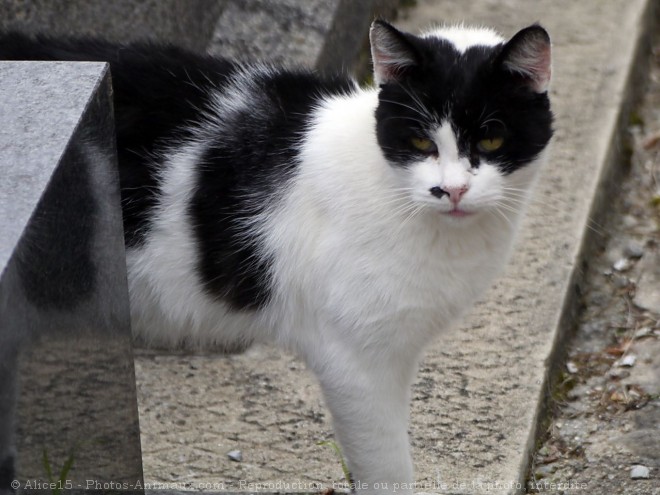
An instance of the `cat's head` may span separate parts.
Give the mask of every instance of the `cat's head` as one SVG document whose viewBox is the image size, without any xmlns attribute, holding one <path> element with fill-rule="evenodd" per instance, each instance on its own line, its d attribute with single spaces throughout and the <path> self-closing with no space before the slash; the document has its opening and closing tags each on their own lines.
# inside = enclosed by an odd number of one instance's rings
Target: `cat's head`
<svg viewBox="0 0 660 495">
<path fill-rule="evenodd" d="M 508 216 L 508 212 L 519 209 L 536 173 L 534 163 L 551 139 L 553 118 L 547 93 L 551 72 L 551 44 L 547 32 L 539 25 L 527 26 L 507 42 L 491 30 L 456 27 L 440 29 L 418 36 L 401 32 L 385 22 L 375 21 L 370 32 L 375 81 L 380 88 L 376 114 L 378 143 L 384 155 L 404 184 L 414 202 L 421 203 L 462 222 L 483 212 L 500 210 L 501 215 Z"/>
</svg>

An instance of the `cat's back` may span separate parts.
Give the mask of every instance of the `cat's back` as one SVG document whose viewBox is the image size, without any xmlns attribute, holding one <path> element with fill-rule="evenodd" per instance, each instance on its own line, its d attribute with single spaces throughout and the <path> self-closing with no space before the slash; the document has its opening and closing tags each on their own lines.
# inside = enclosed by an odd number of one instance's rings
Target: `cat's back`
<svg viewBox="0 0 660 495">
<path fill-rule="evenodd" d="M 267 208 L 273 208 L 299 165 L 299 149 L 317 106 L 326 98 L 356 91 L 354 80 L 340 74 L 323 77 L 310 70 L 277 68 L 262 64 L 243 64 L 154 43 L 118 44 L 96 39 L 67 39 L 0 32 L 0 60 L 108 61 L 112 79 L 125 237 L 134 327 L 146 340 L 167 345 L 215 341 L 208 329 L 245 328 L 254 312 L 265 305 L 270 296 L 270 260 L 259 251 L 254 220 Z"/>
</svg>

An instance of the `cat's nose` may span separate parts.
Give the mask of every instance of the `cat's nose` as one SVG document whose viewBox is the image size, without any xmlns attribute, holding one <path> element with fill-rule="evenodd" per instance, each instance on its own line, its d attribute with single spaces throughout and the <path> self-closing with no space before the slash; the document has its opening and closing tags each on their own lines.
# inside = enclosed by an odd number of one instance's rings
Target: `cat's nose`
<svg viewBox="0 0 660 495">
<path fill-rule="evenodd" d="M 442 188 L 438 186 L 434 186 L 429 190 L 432 195 L 438 198 L 441 198 L 445 196 L 449 196 L 450 201 L 454 204 L 458 204 L 463 196 L 469 189 L 467 185 L 463 185 L 461 186 L 446 186 Z"/>
</svg>

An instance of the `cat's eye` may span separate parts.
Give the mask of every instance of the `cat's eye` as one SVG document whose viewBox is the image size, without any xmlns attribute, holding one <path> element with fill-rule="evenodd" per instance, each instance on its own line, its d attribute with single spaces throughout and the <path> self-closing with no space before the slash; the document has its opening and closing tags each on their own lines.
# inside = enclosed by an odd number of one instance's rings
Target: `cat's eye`
<svg viewBox="0 0 660 495">
<path fill-rule="evenodd" d="M 489 153 L 487 152 L 492 152 L 496 151 L 502 147 L 504 140 L 502 137 L 496 137 L 494 138 L 490 138 L 482 139 L 477 143 L 477 147 L 479 151 Z"/>
<path fill-rule="evenodd" d="M 427 153 L 432 153 L 436 151 L 436 145 L 432 140 L 427 138 L 413 137 L 410 141 L 413 147 L 422 152 Z"/>
</svg>

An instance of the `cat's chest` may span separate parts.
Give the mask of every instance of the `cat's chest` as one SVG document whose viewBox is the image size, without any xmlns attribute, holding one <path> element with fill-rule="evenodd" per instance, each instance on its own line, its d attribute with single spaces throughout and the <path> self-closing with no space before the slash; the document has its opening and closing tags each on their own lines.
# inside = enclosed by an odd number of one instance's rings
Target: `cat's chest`
<svg viewBox="0 0 660 495">
<path fill-rule="evenodd" d="M 280 265 L 279 274 L 285 298 L 290 297 L 307 306 L 320 308 L 331 317 L 357 324 L 404 320 L 410 316 L 426 315 L 428 319 L 447 323 L 461 316 L 490 283 L 495 271 L 494 259 L 503 255 L 501 246 L 469 230 L 465 230 L 460 238 L 443 237 L 440 230 L 430 231 L 423 226 L 419 231 L 412 230 L 402 233 L 388 232 L 377 226 L 364 225 L 351 229 L 344 227 L 327 228 L 313 240 L 307 239 L 297 249 L 293 247 L 283 252 L 283 259 L 290 261 Z M 293 259 L 306 268 L 303 272 L 288 265 Z"/>
<path fill-rule="evenodd" d="M 460 248 L 441 241 L 427 242 L 413 236 L 399 239 L 399 245 L 394 246 L 387 244 L 378 249 L 356 249 L 351 258 L 339 259 L 337 269 L 328 274 L 331 285 L 336 285 L 333 296 L 341 298 L 345 301 L 349 298 L 357 304 L 372 311 L 382 311 L 386 313 L 415 309 L 454 316 L 461 311 L 463 306 L 469 304 L 490 278 L 488 274 L 489 261 L 486 253 L 466 243 Z"/>
</svg>

